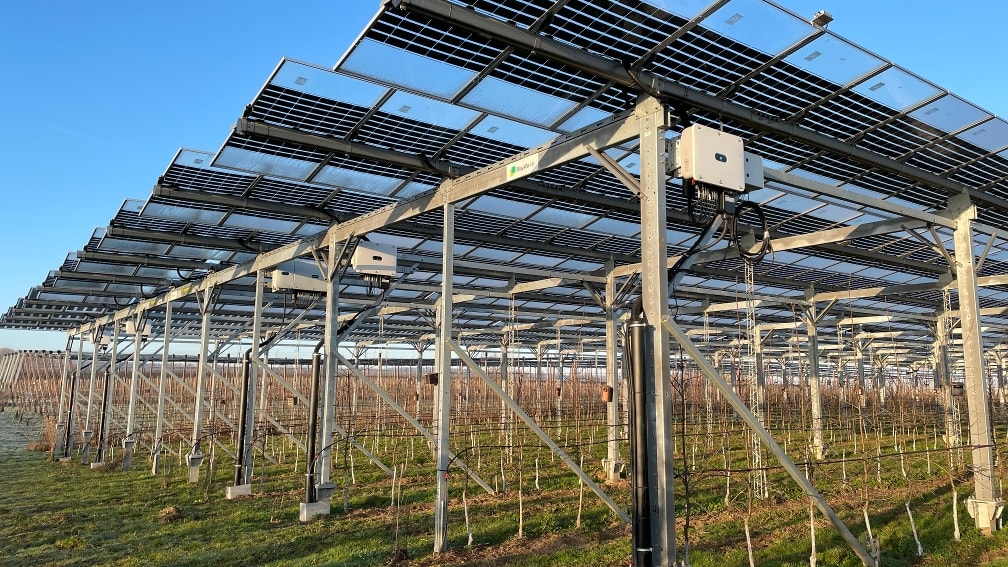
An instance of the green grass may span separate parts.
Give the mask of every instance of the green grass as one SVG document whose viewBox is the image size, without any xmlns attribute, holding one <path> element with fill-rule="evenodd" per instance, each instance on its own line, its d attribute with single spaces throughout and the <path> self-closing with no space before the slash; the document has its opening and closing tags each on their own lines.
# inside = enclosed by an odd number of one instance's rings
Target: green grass
<svg viewBox="0 0 1008 567">
<path fill-rule="evenodd" d="M 133 471 L 95 471 L 74 462 L 67 465 L 49 461 L 43 453 L 0 452 L 0 565 L 317 565 L 366 566 L 387 564 L 398 547 L 409 557 L 396 565 L 618 566 L 630 563 L 630 531 L 587 489 L 579 528 L 577 524 L 578 479 L 532 437 L 518 434 L 523 450 L 509 463 L 494 434 L 477 437 L 480 448 L 464 457 L 493 486 L 503 457 L 508 492 L 488 496 L 456 469 L 450 474 L 449 553 L 433 555 L 434 466 L 425 443 L 401 437 L 368 445 L 388 464 L 408 462 L 398 511 L 390 506 L 391 480 L 357 454 L 356 483 L 348 488 L 347 513 L 343 512 L 343 489 L 334 492 L 332 514 L 304 524 L 298 521 L 303 462 L 295 469 L 293 449 L 279 465 L 256 466 L 255 496 L 231 501 L 223 498 L 233 463 L 225 457 L 218 460 L 213 478 L 190 486 L 176 460 L 166 474 L 152 476 L 143 450 L 136 456 Z M 884 456 L 876 473 L 875 436 L 857 442 L 866 462 L 848 461 L 843 482 L 843 465 L 828 461 L 815 465 L 815 483 L 853 533 L 864 541 L 866 532 L 861 511 L 867 489 L 872 530 L 880 544 L 883 566 L 1008 565 L 1008 530 L 984 538 L 975 530 L 963 504 L 958 507 L 962 541 L 954 541 L 946 452 L 934 453 L 928 475 L 926 454 L 915 453 L 904 460 Z M 744 520 L 747 510 L 746 444 L 736 429 L 712 440 L 686 441 L 698 467 L 691 475 L 690 559 L 694 567 L 748 566 Z M 770 498 L 753 502 L 750 522 L 757 566 L 808 566 L 811 547 L 807 498 L 769 459 Z M 820 513 L 815 514 L 818 560 L 820 566 L 856 566 L 862 564 Z M 590 472 L 603 456 L 604 443 L 584 443 L 581 437 L 570 441 L 585 452 L 585 466 Z M 675 499 L 679 513 L 676 531 L 682 548 L 687 499 L 679 482 Z M 909 500 L 926 555 L 918 558 L 904 504 Z M 961 501 L 971 493 L 968 463 L 954 475 Z M 523 481 L 524 538 L 517 538 L 519 518 L 517 491 L 519 469 Z M 468 547 L 461 498 L 466 487 L 474 544 Z M 625 483 L 606 489 L 620 505 L 629 506 L 629 490 Z M 836 436 L 831 450 L 854 456 L 854 440 Z M 344 479 L 342 452 L 338 452 L 332 477 L 338 484 Z M 799 461 L 801 431 L 794 432 L 791 455 Z M 725 457 L 733 473 L 726 503 Z M 534 486 L 534 459 L 539 458 L 539 489 Z M 881 441 L 882 451 L 892 450 L 891 438 Z M 922 434 L 918 448 L 926 448 L 927 435 Z"/>
</svg>

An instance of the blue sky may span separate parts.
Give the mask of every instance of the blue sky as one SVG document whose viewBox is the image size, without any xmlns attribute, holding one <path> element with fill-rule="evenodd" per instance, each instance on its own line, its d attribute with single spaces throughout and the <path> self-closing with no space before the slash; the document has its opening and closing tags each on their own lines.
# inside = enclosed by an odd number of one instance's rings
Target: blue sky
<svg viewBox="0 0 1008 567">
<path fill-rule="evenodd" d="M 0 49 L 5 77 L 0 93 L 6 131 L 0 144 L 0 192 L 3 196 L 0 257 L 4 277 L 0 281 L 0 312 L 5 311 L 62 262 L 68 252 L 82 248 L 96 227 L 106 226 L 125 198 L 144 199 L 179 147 L 215 151 L 278 62 L 285 56 L 330 68 L 377 11 L 378 0 L 345 0 L 288 3 L 254 1 L 174 2 L 17 2 L 6 6 L 0 24 Z M 954 3 L 930 1 L 778 0 L 781 5 L 805 16 L 824 8 L 836 18 L 829 29 L 1000 116 L 1008 116 L 1003 72 L 1003 25 L 1008 19 L 1008 2 L 964 0 Z M 0 347 L 61 349 L 66 341 L 62 333 L 0 331 Z"/>
</svg>

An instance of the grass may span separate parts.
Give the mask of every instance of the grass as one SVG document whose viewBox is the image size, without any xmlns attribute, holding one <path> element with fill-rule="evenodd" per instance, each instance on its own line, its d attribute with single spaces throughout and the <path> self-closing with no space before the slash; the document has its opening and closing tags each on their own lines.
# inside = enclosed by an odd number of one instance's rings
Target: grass
<svg viewBox="0 0 1008 567">
<path fill-rule="evenodd" d="M 468 452 L 466 459 L 491 485 L 498 484 L 502 458 L 509 491 L 488 496 L 456 470 L 450 474 L 449 552 L 433 555 L 434 464 L 424 443 L 400 436 L 381 440 L 368 433 L 369 445 L 387 464 L 407 465 L 398 510 L 390 506 L 392 481 L 358 454 L 355 469 L 357 482 L 348 488 L 345 514 L 342 487 L 334 493 L 332 514 L 303 524 L 297 518 L 304 476 L 292 449 L 276 466 L 257 463 L 253 497 L 229 501 L 223 497 L 233 464 L 226 457 L 218 460 L 213 477 L 192 486 L 186 480 L 186 470 L 174 461 L 168 471 L 152 477 L 144 450 L 136 454 L 133 471 L 96 471 L 75 462 L 61 465 L 34 451 L 0 452 L 0 565 L 308 565 L 421 567 L 438 565 L 603 566 L 630 564 L 630 529 L 587 490 L 579 528 L 577 524 L 578 479 L 532 437 L 518 434 L 523 450 L 509 463 L 495 433 L 475 438 L 481 449 Z M 866 532 L 861 510 L 867 490 L 873 532 L 880 544 L 883 566 L 1008 565 L 1008 529 L 986 537 L 976 532 L 963 504 L 958 507 L 962 541 L 954 541 L 946 452 L 906 454 L 904 462 L 890 455 L 876 462 L 877 447 L 892 449 L 893 441 L 874 435 L 860 441 L 838 435 L 832 442 L 833 451 L 868 456 L 864 461 L 816 463 L 814 482 L 853 533 L 864 541 Z M 687 501 L 691 508 L 690 557 L 693 567 L 748 566 L 744 520 L 747 513 L 747 447 L 739 431 L 721 427 L 716 441 L 698 435 L 684 444 L 697 467 L 689 472 L 691 491 L 688 500 L 677 483 L 677 535 L 682 548 Z M 779 468 L 769 461 L 770 498 L 753 501 L 750 521 L 756 565 L 777 567 L 809 565 L 810 543 L 808 501 Z M 818 565 L 855 566 L 862 564 L 820 513 L 815 514 Z M 584 431 L 572 443 L 586 451 L 585 468 L 601 460 L 604 443 L 584 443 Z M 972 489 L 967 465 L 953 474 L 962 501 Z M 904 503 L 911 505 L 925 554 L 918 557 Z M 522 462 L 524 538 L 518 538 L 518 471 Z M 475 543 L 468 547 L 461 499 L 465 487 Z M 895 431 L 901 443 L 926 447 L 929 435 Z M 630 502 L 626 482 L 606 488 L 623 507 Z M 337 453 L 333 481 L 343 482 L 342 452 Z M 534 459 L 539 458 L 539 488 L 534 488 Z M 799 452 L 801 432 L 796 431 L 791 453 Z M 733 475 L 727 492 L 726 462 Z"/>
</svg>

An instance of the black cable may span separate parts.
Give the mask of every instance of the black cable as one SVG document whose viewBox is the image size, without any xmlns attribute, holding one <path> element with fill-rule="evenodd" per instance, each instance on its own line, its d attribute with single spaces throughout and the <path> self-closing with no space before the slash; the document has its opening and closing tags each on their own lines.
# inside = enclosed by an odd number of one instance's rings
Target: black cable
<svg viewBox="0 0 1008 567">
<path fill-rule="evenodd" d="M 732 216 L 732 237 L 738 253 L 740 257 L 749 262 L 760 262 L 770 250 L 771 246 L 770 242 L 769 233 L 766 217 L 760 206 L 756 202 L 750 201 L 741 201 L 736 204 L 736 208 L 735 212 Z M 757 217 L 759 221 L 759 228 L 762 232 L 758 249 L 754 252 L 751 252 L 742 245 L 738 229 L 739 219 L 745 210 L 751 210 Z"/>
<path fill-rule="evenodd" d="M 668 269 L 668 281 L 671 283 L 674 277 L 681 269 L 686 260 L 696 252 L 701 243 L 709 237 L 710 232 L 713 227 L 715 222 L 718 217 L 715 214 L 706 225 L 703 230 L 687 251 L 687 252 L 680 256 L 674 265 Z"/>
</svg>

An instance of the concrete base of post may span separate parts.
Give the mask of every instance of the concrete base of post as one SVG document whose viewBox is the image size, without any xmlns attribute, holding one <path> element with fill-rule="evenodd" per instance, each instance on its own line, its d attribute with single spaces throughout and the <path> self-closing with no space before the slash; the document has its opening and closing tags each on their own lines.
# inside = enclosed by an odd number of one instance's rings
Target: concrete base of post
<svg viewBox="0 0 1008 567">
<path fill-rule="evenodd" d="M 617 459 L 618 460 L 603 459 L 602 464 L 608 481 L 615 481 L 625 477 L 626 465 L 624 461 Z"/>
<path fill-rule="evenodd" d="M 334 483 L 316 484 L 316 502 L 330 502 L 332 494 L 337 487 Z"/>
<path fill-rule="evenodd" d="M 1004 507 L 1004 502 L 1001 500 L 987 501 L 979 500 L 971 496 L 966 501 L 967 510 L 970 516 L 975 520 L 977 529 L 981 531 L 984 535 L 989 535 L 993 532 L 1001 529 L 1001 517 Z"/>
<path fill-rule="evenodd" d="M 330 501 L 328 500 L 311 503 L 300 502 L 300 509 L 299 520 L 302 522 L 307 522 L 311 520 L 316 516 L 321 515 L 330 515 Z"/>
<path fill-rule="evenodd" d="M 129 471 L 131 467 L 133 453 L 133 449 L 135 444 L 135 439 L 129 438 L 123 438 L 122 443 L 124 450 L 123 467 L 123 471 Z"/>
<path fill-rule="evenodd" d="M 83 431 L 82 434 L 83 436 L 82 447 L 81 464 L 88 464 L 90 460 L 90 443 L 93 433 L 92 431 Z"/>
<path fill-rule="evenodd" d="M 191 484 L 197 484 L 199 481 L 199 476 L 200 466 L 205 456 L 201 453 L 196 453 L 187 455 L 187 461 L 189 468 L 188 482 Z"/>
<path fill-rule="evenodd" d="M 161 460 L 161 455 L 162 449 L 160 444 L 155 447 L 155 448 L 152 454 L 152 458 L 151 475 L 156 476 L 159 472 Z"/>
<path fill-rule="evenodd" d="M 65 448 L 64 438 L 61 432 L 64 432 L 67 424 L 62 422 L 58 422 L 56 426 L 56 431 L 57 433 L 53 448 L 54 454 L 59 455 L 65 454 Z"/>
<path fill-rule="evenodd" d="M 246 496 L 251 496 L 252 492 L 250 483 L 241 485 L 230 486 L 226 487 L 226 499 L 230 500 Z"/>
</svg>

